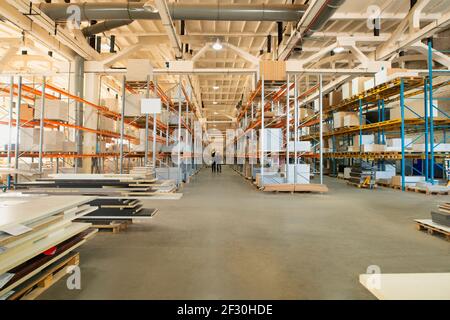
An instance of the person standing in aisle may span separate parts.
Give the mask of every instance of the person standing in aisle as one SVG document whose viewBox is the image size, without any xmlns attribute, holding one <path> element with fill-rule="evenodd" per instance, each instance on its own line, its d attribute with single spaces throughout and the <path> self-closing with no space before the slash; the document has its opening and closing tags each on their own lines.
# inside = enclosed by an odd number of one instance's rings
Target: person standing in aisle
<svg viewBox="0 0 450 320">
<path fill-rule="evenodd" d="M 217 166 L 216 161 L 216 151 L 213 149 L 211 153 L 212 167 L 212 173 L 216 173 Z"/>
<path fill-rule="evenodd" d="M 222 159 L 221 154 L 220 152 L 216 152 L 216 157 L 215 161 L 216 165 L 216 170 L 219 174 L 220 173 L 222 172 L 221 167 L 222 169 Z"/>
</svg>

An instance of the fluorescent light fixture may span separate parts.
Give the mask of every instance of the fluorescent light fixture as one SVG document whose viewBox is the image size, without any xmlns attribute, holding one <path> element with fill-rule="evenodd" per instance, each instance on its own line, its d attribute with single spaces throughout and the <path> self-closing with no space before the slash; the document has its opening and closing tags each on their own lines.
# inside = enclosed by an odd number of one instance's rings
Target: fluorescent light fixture
<svg viewBox="0 0 450 320">
<path fill-rule="evenodd" d="M 332 51 L 337 54 L 341 53 L 345 51 L 345 48 L 343 47 L 337 47 Z"/>
<path fill-rule="evenodd" d="M 217 41 L 213 44 L 212 48 L 217 51 L 219 51 L 223 49 L 223 45 L 221 44 L 219 39 L 217 39 Z"/>
<path fill-rule="evenodd" d="M 218 86 L 213 86 L 213 90 L 219 90 L 220 87 Z"/>
</svg>

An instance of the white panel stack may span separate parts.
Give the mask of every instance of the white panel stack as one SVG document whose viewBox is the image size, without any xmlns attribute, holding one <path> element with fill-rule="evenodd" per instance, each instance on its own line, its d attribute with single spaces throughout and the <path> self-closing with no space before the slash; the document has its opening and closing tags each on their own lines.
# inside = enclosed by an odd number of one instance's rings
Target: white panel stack
<svg viewBox="0 0 450 320">
<path fill-rule="evenodd" d="M 450 152 L 450 144 L 446 143 L 439 143 L 441 144 L 436 143 L 434 147 L 434 152 Z M 415 152 L 425 152 L 425 144 L 414 144 L 412 147 L 412 151 Z M 431 145 L 429 144 L 428 144 L 428 151 L 432 150 L 431 149 Z"/>
<path fill-rule="evenodd" d="M 263 149 L 263 151 L 270 152 L 277 152 L 282 151 L 283 143 L 283 134 L 281 129 L 264 129 L 264 145 L 262 145 L 262 136 L 260 137 L 259 146 L 260 150 Z"/>
<path fill-rule="evenodd" d="M 386 151 L 386 147 L 385 145 L 375 144 L 364 144 L 362 147 L 362 152 L 384 152 Z"/>
<path fill-rule="evenodd" d="M 68 113 L 69 115 L 68 106 L 66 102 L 59 100 L 54 100 L 46 99 L 45 102 L 44 115 L 44 119 L 52 120 L 61 121 L 67 122 L 69 120 Z M 35 110 L 34 115 L 35 119 L 40 119 L 41 112 L 42 100 L 38 98 L 35 103 Z"/>
<path fill-rule="evenodd" d="M 375 143 L 375 139 L 374 135 L 362 135 L 361 137 L 363 146 L 364 145 L 373 144 Z M 358 146 L 359 148 L 360 142 L 360 137 L 359 135 L 355 135 L 353 138 L 353 146 Z"/>
<path fill-rule="evenodd" d="M 344 169 L 344 179 L 350 179 L 351 177 L 350 172 L 351 174 L 352 169 L 351 167 L 347 167 L 345 168 Z"/>
<path fill-rule="evenodd" d="M 282 169 L 282 172 L 288 172 L 288 179 L 287 183 L 291 184 L 295 182 L 295 183 L 300 184 L 309 184 L 310 182 L 310 165 L 308 164 L 297 164 L 297 166 L 295 164 L 289 164 L 288 166 L 284 165 Z M 295 179 L 295 172 L 297 173 Z"/>
<path fill-rule="evenodd" d="M 399 138 L 394 138 L 396 139 L 389 139 L 385 142 L 387 142 L 387 146 L 386 151 L 391 152 L 401 152 L 402 148 L 402 144 L 401 141 L 403 141 Z M 409 150 L 413 148 L 412 143 L 412 139 L 408 138 L 405 138 L 405 147 L 408 151 Z"/>
<path fill-rule="evenodd" d="M 295 152 L 293 151 L 302 152 L 311 152 L 311 142 L 309 141 L 297 141 L 297 143 L 294 142 L 296 141 L 290 141 L 289 144 L 289 148 L 290 152 Z"/>
</svg>

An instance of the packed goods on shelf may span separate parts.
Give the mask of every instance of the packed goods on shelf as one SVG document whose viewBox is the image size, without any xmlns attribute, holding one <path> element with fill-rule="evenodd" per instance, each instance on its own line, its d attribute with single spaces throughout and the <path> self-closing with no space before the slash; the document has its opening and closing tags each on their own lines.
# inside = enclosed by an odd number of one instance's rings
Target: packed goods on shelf
<svg viewBox="0 0 450 320">
<path fill-rule="evenodd" d="M 68 122 L 69 120 L 69 106 L 67 102 L 60 100 L 56 100 L 46 99 L 44 109 L 44 119 L 59 121 Z M 34 119 L 41 119 L 41 113 L 42 99 L 37 99 L 35 103 Z"/>
</svg>

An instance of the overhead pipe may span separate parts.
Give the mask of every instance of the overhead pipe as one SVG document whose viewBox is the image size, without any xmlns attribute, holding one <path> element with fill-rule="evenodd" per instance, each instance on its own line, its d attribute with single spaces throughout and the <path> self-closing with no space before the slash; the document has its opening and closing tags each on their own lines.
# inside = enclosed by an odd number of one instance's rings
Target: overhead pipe
<svg viewBox="0 0 450 320">
<path fill-rule="evenodd" d="M 114 29 L 131 24 L 134 21 L 130 19 L 126 19 L 124 20 L 109 20 L 86 27 L 82 30 L 83 36 L 87 37 L 108 31 Z"/>
<path fill-rule="evenodd" d="M 346 0 L 329 0 L 321 9 L 317 15 L 315 16 L 313 20 L 303 33 L 303 37 L 307 37 L 320 30 L 326 23 L 345 1 Z"/>
<path fill-rule="evenodd" d="M 318 10 L 314 17 L 312 18 L 310 23 L 308 24 L 304 21 L 300 21 L 297 26 L 293 36 L 289 38 L 288 42 L 279 53 L 279 60 L 287 60 L 290 56 L 299 43 L 301 42 L 303 38 L 311 36 L 315 32 L 321 29 L 324 25 L 332 16 L 336 11 L 346 0 L 324 0 L 324 2 Z"/>
<path fill-rule="evenodd" d="M 177 3 L 173 2 L 166 5 L 173 20 L 200 20 L 223 21 L 299 21 L 308 7 L 304 5 L 274 5 L 260 4 L 256 5 L 248 4 L 223 4 L 219 3 L 211 5 L 209 4 L 191 4 Z M 81 21 L 98 20 L 160 20 L 160 15 L 154 8 L 147 6 L 141 2 L 136 3 L 132 2 L 122 3 L 109 2 L 109 3 L 86 3 L 79 3 Z M 38 8 L 55 21 L 66 21 L 70 16 L 67 9 L 74 4 L 60 3 L 41 3 Z"/>
</svg>

